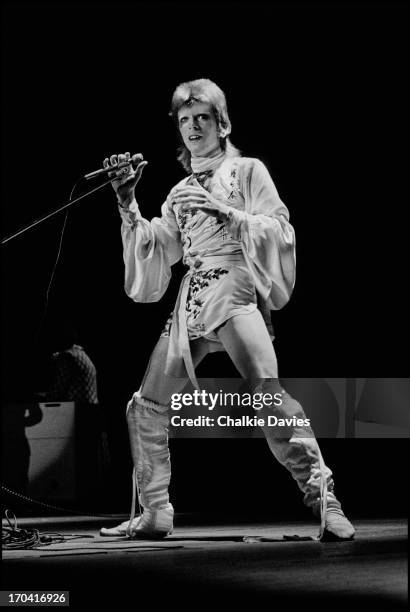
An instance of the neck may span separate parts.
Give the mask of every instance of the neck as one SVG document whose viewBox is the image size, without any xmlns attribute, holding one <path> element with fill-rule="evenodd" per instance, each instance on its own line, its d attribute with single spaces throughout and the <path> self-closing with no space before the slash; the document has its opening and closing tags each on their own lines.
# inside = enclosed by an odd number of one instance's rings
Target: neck
<svg viewBox="0 0 410 612">
<path fill-rule="evenodd" d="M 206 155 L 202 156 L 192 156 L 193 159 L 202 159 L 210 157 L 214 157 L 221 153 L 222 150 L 220 145 L 221 144 L 217 143 L 214 149 L 208 152 Z"/>
<path fill-rule="evenodd" d="M 191 167 L 194 173 L 203 172 L 209 170 L 213 170 L 218 167 L 225 157 L 225 152 L 219 148 L 216 149 L 206 156 L 202 157 L 191 157 Z"/>
</svg>

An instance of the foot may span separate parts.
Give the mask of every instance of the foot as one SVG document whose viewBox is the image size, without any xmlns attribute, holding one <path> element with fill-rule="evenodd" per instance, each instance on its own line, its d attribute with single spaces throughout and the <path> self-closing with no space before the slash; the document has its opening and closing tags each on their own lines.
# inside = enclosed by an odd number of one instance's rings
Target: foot
<svg viewBox="0 0 410 612">
<path fill-rule="evenodd" d="M 143 514 L 137 517 L 131 522 L 128 520 L 113 528 L 103 528 L 99 531 L 101 536 L 110 537 L 116 537 L 127 536 L 133 539 L 161 539 L 171 534 L 173 529 L 173 519 L 174 511 L 172 506 L 169 502 L 164 508 L 154 509 L 144 508 Z"/>
<path fill-rule="evenodd" d="M 127 530 L 130 525 L 130 521 L 129 519 L 114 527 L 108 528 L 102 527 L 100 531 L 100 536 L 113 537 L 118 536 L 118 537 L 127 535 Z M 135 528 L 140 520 L 141 516 L 137 516 L 139 517 L 134 518 L 131 524 L 131 528 Z"/>
<path fill-rule="evenodd" d="M 326 512 L 325 527 L 324 531 L 320 539 L 322 541 L 336 541 L 351 540 L 354 538 L 355 530 L 351 523 L 344 514 L 341 508 L 328 508 Z"/>
</svg>

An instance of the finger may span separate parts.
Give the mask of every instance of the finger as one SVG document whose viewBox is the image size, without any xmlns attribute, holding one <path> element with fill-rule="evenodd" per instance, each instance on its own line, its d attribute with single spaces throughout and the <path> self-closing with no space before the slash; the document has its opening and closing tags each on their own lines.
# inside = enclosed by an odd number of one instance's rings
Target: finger
<svg viewBox="0 0 410 612">
<path fill-rule="evenodd" d="M 181 190 L 184 189 L 192 189 L 202 191 L 206 191 L 198 182 L 196 185 L 191 183 L 186 183 L 176 188 Z"/>
<path fill-rule="evenodd" d="M 128 174 L 129 170 L 129 166 L 123 167 L 118 167 L 118 166 L 114 168 L 113 169 L 112 173 L 108 173 L 112 175 L 119 179 L 123 177 L 124 174 Z"/>
<path fill-rule="evenodd" d="M 180 192 L 181 191 L 190 191 L 204 193 L 208 193 L 207 191 L 201 188 L 195 187 L 197 186 L 188 185 L 187 186 L 179 187 L 176 188 L 176 191 Z"/>
<path fill-rule="evenodd" d="M 109 168 L 110 166 L 110 162 L 108 158 L 105 158 L 103 161 L 103 167 L 105 168 Z M 115 172 L 108 172 L 108 177 L 112 177 L 115 176 Z"/>
<path fill-rule="evenodd" d="M 136 183 L 140 178 L 144 169 L 148 163 L 147 161 L 141 161 L 143 162 L 139 163 L 135 171 L 135 177 Z"/>
<path fill-rule="evenodd" d="M 181 205 L 181 210 L 182 212 L 186 212 L 190 211 L 197 210 L 200 208 L 200 204 L 194 203 L 188 203 Z"/>
<path fill-rule="evenodd" d="M 206 205 L 206 201 L 202 198 L 195 197 L 191 196 L 186 196 L 188 197 L 179 198 L 175 198 L 174 201 L 176 204 L 180 204 L 182 205 L 184 204 L 193 202 L 198 203 L 202 205 Z"/>
<path fill-rule="evenodd" d="M 136 153 L 138 154 L 134 154 L 131 159 L 132 159 L 132 162 L 136 165 L 143 161 L 143 155 L 140 153 Z"/>
<path fill-rule="evenodd" d="M 175 192 L 174 196 L 177 197 L 185 197 L 190 196 L 195 197 L 199 197 L 205 200 L 208 199 L 208 192 L 190 190 L 186 189 L 188 190 L 183 190 Z"/>
<path fill-rule="evenodd" d="M 200 193 L 196 193 L 182 192 L 183 193 L 178 193 L 174 195 L 174 199 L 183 199 L 181 198 L 188 199 L 198 199 L 203 202 L 204 202 L 208 201 L 206 196 Z"/>
<path fill-rule="evenodd" d="M 117 165 L 117 154 L 116 156 L 115 154 L 110 156 L 110 164 L 113 165 Z"/>
<path fill-rule="evenodd" d="M 194 188 L 192 189 L 188 188 L 184 188 L 180 190 L 178 190 L 174 193 L 179 196 L 180 195 L 184 195 L 182 196 L 189 195 L 200 195 L 203 197 L 207 197 L 208 192 L 204 190 L 199 190 Z"/>
<path fill-rule="evenodd" d="M 120 167 L 122 171 L 121 174 L 124 175 L 129 175 L 127 174 L 134 176 L 133 174 L 133 170 L 132 165 L 128 163 L 130 155 L 128 152 L 128 160 L 127 157 L 127 153 L 123 154 L 119 154 L 118 157 L 118 163 L 119 169 Z"/>
</svg>

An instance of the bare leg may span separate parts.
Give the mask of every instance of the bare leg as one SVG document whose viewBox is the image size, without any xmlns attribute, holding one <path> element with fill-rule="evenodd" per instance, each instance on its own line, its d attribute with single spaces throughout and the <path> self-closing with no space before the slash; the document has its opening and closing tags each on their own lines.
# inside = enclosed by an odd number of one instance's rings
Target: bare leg
<svg viewBox="0 0 410 612">
<path fill-rule="evenodd" d="M 160 337 L 151 355 L 150 360 L 141 384 L 140 392 L 141 396 L 151 401 L 165 406 L 169 404 L 172 394 L 180 392 L 185 386 L 188 379 L 172 377 L 165 374 L 165 368 L 168 350 L 169 337 Z M 191 344 L 191 351 L 193 362 L 195 367 L 200 363 L 207 353 L 206 345 L 200 341 L 193 341 Z"/>
<path fill-rule="evenodd" d="M 331 471 L 325 464 L 311 427 L 291 427 L 281 428 L 265 425 L 262 429 L 272 452 L 279 462 L 289 470 L 304 494 L 304 503 L 312 508 L 315 514 L 319 515 L 322 501 L 322 536 L 323 531 L 336 539 L 351 539 L 354 534 L 354 528 L 343 514 L 340 504 L 333 493 L 334 485 Z M 278 379 L 277 361 L 273 346 L 262 317 L 258 310 L 253 313 L 235 316 L 219 329 L 218 335 L 226 350 L 243 378 L 249 381 L 253 392 L 282 393 L 282 405 L 274 407 L 266 406 L 258 414 L 267 421 L 267 416 L 273 413 L 280 418 L 290 418 L 294 416 L 301 419 L 307 418 L 300 404 L 282 389 Z"/>
<path fill-rule="evenodd" d="M 257 310 L 252 313 L 231 317 L 217 332 L 218 336 L 236 367 L 244 379 L 252 381 L 266 378 L 277 379 L 278 375 L 277 361 L 272 342 L 260 312 Z"/>
</svg>

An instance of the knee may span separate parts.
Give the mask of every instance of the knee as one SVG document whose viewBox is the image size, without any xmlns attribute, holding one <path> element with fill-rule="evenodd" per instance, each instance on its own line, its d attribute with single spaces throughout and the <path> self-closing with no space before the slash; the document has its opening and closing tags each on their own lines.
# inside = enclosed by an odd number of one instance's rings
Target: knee
<svg viewBox="0 0 410 612">
<path fill-rule="evenodd" d="M 168 406 L 159 403 L 151 400 L 143 396 L 140 390 L 133 394 L 132 398 L 128 403 L 126 413 L 128 417 L 130 411 L 134 410 L 149 412 L 154 414 L 161 415 L 165 414 L 168 410 Z"/>
<path fill-rule="evenodd" d="M 256 389 L 259 391 L 265 390 L 269 392 L 274 389 L 276 392 L 282 390 L 278 379 L 278 375 L 276 365 L 272 363 L 253 363 L 248 361 L 242 368 L 243 377 L 248 383 L 252 389 Z"/>
<path fill-rule="evenodd" d="M 278 378 L 271 375 L 262 377 L 260 376 L 255 376 L 248 381 L 251 387 L 253 393 L 268 394 L 274 396 L 276 395 L 282 399 L 282 396 L 284 393 L 282 386 Z"/>
<path fill-rule="evenodd" d="M 274 402 L 269 404 L 269 411 L 274 413 L 279 418 L 286 418 L 288 419 L 294 417 L 297 419 L 305 419 L 306 417 L 303 409 L 300 403 L 288 394 L 282 387 L 278 379 L 264 379 L 256 388 L 260 393 L 263 398 L 267 394 L 275 400 Z"/>
<path fill-rule="evenodd" d="M 278 412 L 285 418 L 289 418 L 294 417 L 302 419 L 305 419 L 305 414 L 303 409 L 300 403 L 287 393 L 286 391 L 282 390 L 281 393 L 281 401 L 277 407 Z"/>
</svg>

